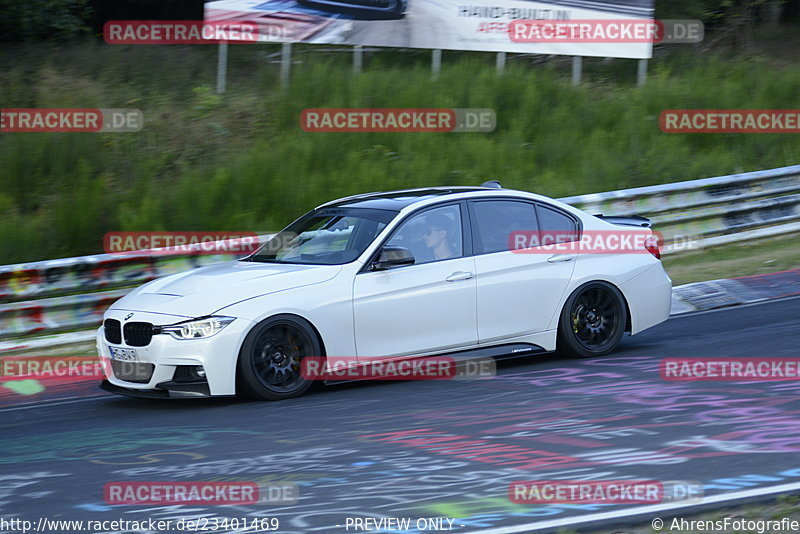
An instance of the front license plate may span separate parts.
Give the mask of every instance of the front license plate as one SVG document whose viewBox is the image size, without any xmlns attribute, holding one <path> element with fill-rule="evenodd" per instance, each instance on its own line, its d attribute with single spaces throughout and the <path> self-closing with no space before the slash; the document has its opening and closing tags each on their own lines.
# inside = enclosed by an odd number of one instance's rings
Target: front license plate
<svg viewBox="0 0 800 534">
<path fill-rule="evenodd" d="M 126 348 L 109 346 L 110 356 L 111 354 L 111 359 L 119 361 L 128 362 L 139 362 L 138 357 L 135 349 Z"/>
</svg>

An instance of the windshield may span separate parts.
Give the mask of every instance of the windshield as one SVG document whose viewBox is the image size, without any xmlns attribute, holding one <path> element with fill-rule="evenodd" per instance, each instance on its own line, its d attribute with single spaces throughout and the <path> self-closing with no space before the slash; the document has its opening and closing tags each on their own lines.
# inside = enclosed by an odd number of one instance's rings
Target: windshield
<svg viewBox="0 0 800 534">
<path fill-rule="evenodd" d="M 354 208 L 324 208 L 307 214 L 290 225 L 267 242 L 254 254 L 247 261 L 282 263 L 337 265 L 351 262 L 358 258 L 367 247 L 397 214 L 397 212 L 386 210 Z"/>
</svg>

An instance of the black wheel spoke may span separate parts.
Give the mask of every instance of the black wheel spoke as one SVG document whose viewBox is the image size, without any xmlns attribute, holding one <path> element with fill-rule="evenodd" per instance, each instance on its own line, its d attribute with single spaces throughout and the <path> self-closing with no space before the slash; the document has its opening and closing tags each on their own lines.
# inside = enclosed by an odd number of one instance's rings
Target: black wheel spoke
<svg viewBox="0 0 800 534">
<path fill-rule="evenodd" d="M 253 355 L 251 359 L 252 368 L 259 382 L 268 390 L 273 393 L 290 393 L 302 387 L 306 381 L 301 375 L 301 361 L 304 356 L 309 353 L 310 341 L 305 333 L 295 325 L 287 322 L 274 325 L 261 335 L 253 348 Z"/>
<path fill-rule="evenodd" d="M 620 320 L 622 309 L 618 298 L 608 289 L 604 287 L 589 287 L 575 298 L 570 316 L 575 339 L 585 348 L 595 352 L 603 351 L 616 341 L 621 327 Z"/>
</svg>

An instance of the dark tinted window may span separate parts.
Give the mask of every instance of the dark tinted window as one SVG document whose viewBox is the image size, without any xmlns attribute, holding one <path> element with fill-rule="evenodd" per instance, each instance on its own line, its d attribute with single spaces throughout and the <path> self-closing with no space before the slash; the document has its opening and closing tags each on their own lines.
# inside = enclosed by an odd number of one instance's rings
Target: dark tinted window
<svg viewBox="0 0 800 534">
<path fill-rule="evenodd" d="M 539 204 L 537 208 L 541 230 L 541 239 L 543 244 L 551 244 L 575 241 L 579 239 L 578 227 L 574 219 L 559 211 Z"/>
<path fill-rule="evenodd" d="M 462 256 L 461 214 L 459 205 L 451 205 L 428 210 L 416 215 L 412 215 L 409 219 L 402 223 L 387 243 L 387 245 L 407 247 L 415 257 L 415 264 L 420 264 L 460 257 Z"/>
<path fill-rule="evenodd" d="M 525 242 L 529 241 L 529 236 L 537 230 L 537 222 L 535 209 L 532 203 L 517 201 L 498 200 L 496 201 L 478 201 L 473 204 L 476 221 L 476 230 L 474 238 L 476 253 L 491 253 L 510 250 L 516 248 L 527 248 L 514 246 L 516 236 L 528 236 Z"/>
</svg>

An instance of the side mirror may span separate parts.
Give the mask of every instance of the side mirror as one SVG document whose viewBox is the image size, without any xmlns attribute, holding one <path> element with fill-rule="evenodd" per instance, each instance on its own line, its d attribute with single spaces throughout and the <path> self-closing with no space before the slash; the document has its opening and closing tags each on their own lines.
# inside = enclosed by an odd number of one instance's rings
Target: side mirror
<svg viewBox="0 0 800 534">
<path fill-rule="evenodd" d="M 415 263 L 415 259 L 412 253 L 408 248 L 400 246 L 384 246 L 381 250 L 377 259 L 372 265 L 371 270 L 375 271 L 388 269 L 394 267 L 407 265 L 411 265 Z"/>
</svg>

